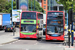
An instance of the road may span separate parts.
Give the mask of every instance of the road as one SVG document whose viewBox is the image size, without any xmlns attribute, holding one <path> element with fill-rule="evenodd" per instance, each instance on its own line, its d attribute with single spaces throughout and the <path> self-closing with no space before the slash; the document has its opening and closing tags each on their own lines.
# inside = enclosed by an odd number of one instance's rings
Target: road
<svg viewBox="0 0 75 50">
<path fill-rule="evenodd" d="M 3 49 L 10 50 L 63 50 L 64 48 L 63 42 L 58 42 L 46 41 L 40 41 L 27 39 L 20 39 L 22 40 L 18 40 L 4 45 L 0 46 L 0 50 L 5 50 Z"/>
<path fill-rule="evenodd" d="M 0 30 L 0 36 L 3 35 L 13 33 L 11 32 L 5 32 L 4 30 Z"/>
<path fill-rule="evenodd" d="M 9 34 L 13 34 L 13 32 L 5 32 L 5 30 L 0 30 L 0 37 L 2 35 Z M 19 31 L 18 27 L 17 29 L 16 27 L 16 31 Z"/>
<path fill-rule="evenodd" d="M 57 42 L 45 41 L 46 40 L 42 41 L 38 41 L 35 39 L 18 39 L 18 40 L 8 43 L 1 45 L 0 46 L 0 50 L 56 50 L 54 49 L 59 50 L 63 50 L 64 48 L 63 42 Z M 0 36 L 3 35 L 8 34 L 12 34 L 14 32 L 6 32 L 3 30 L 0 31 Z M 17 29 L 16 27 L 16 31 L 19 31 L 18 27 Z M 63 46 L 63 47 L 62 48 L 62 46 Z"/>
<path fill-rule="evenodd" d="M 56 41 L 58 42 L 54 41 L 44 41 L 46 40 L 40 41 L 42 40 L 38 41 L 35 39 L 18 39 L 18 40 L 7 43 L 6 43 L 2 45 L 0 45 L 0 50 L 64 50 L 65 46 L 64 47 L 63 42 L 62 42 Z M 4 32 L 4 30 L 2 30 L 1 32 L 0 30 L 0 35 L 9 34 L 9 33 L 12 34 L 14 32 Z M 16 31 L 19 31 L 18 27 L 17 29 L 16 27 Z"/>
</svg>

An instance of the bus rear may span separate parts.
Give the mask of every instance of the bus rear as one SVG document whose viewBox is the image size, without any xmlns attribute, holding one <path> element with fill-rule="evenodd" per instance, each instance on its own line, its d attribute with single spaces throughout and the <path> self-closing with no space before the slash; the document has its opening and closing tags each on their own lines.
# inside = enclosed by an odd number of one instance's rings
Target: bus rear
<svg viewBox="0 0 75 50">
<path fill-rule="evenodd" d="M 30 11 L 26 11 L 21 13 L 20 26 L 20 38 L 37 38 L 37 32 L 36 34 L 37 31 L 36 24 L 37 26 L 36 22 L 37 24 L 36 20 L 37 22 L 37 17 L 36 12 Z"/>
<path fill-rule="evenodd" d="M 62 11 L 49 11 L 47 12 L 46 21 L 46 40 L 57 40 L 64 41 L 64 32 L 65 20 L 64 12 Z"/>
</svg>

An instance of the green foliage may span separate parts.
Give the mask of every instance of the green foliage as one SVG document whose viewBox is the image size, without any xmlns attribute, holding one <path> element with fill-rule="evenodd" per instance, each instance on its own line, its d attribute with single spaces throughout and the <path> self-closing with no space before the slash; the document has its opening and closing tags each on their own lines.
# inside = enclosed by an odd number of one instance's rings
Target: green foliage
<svg viewBox="0 0 75 50">
<path fill-rule="evenodd" d="M 75 0 L 73 2 L 73 12 L 75 12 Z"/>
<path fill-rule="evenodd" d="M 0 12 L 5 13 L 10 13 L 11 14 L 12 13 L 12 9 L 11 5 L 12 3 L 11 2 L 12 0 L 9 1 L 9 2 L 6 0 L 0 0 L 1 1 L 0 6 Z M 16 3 L 17 2 L 13 1 L 13 9 L 16 9 Z"/>
<path fill-rule="evenodd" d="M 44 13 L 44 11 L 42 7 L 40 7 L 39 3 L 35 0 L 35 11 L 42 12 Z M 34 0 L 30 1 L 32 0 L 29 0 L 29 9 L 31 12 L 31 1 L 32 3 L 32 11 L 34 11 Z"/>
<path fill-rule="evenodd" d="M 63 5 L 65 10 L 69 10 L 69 9 L 73 8 L 73 11 L 75 11 L 75 0 L 61 0 L 57 1 L 57 0 L 55 1 L 59 4 L 62 4 Z M 72 5 L 73 5 L 73 6 L 72 7 Z"/>
<path fill-rule="evenodd" d="M 6 4 L 5 0 L 0 0 L 0 11 L 1 13 L 4 9 L 5 11 L 5 4 Z"/>
<path fill-rule="evenodd" d="M 12 2 L 11 4 L 12 0 L 9 1 L 9 2 L 6 0 L 0 0 L 0 12 L 3 13 L 12 13 L 12 8 L 11 6 Z M 44 11 L 42 7 L 41 8 L 39 4 L 36 0 L 35 3 L 35 11 L 42 12 L 44 13 Z M 13 1 L 13 9 L 16 9 L 16 1 Z M 29 9 L 31 12 L 31 0 L 29 0 Z M 34 0 L 32 0 L 32 9 L 34 12 Z"/>
</svg>

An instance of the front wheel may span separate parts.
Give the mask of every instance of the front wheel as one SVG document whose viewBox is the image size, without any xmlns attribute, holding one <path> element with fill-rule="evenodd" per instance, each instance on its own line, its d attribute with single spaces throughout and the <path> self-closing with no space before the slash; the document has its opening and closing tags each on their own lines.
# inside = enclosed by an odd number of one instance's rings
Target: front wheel
<svg viewBox="0 0 75 50">
<path fill-rule="evenodd" d="M 37 37 L 37 41 L 40 41 L 42 38 L 41 37 Z"/>
</svg>

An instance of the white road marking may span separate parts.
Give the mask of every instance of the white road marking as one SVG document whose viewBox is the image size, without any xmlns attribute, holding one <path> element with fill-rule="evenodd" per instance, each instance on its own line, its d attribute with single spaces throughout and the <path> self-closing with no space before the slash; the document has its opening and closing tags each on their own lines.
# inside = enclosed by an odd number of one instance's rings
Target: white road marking
<svg viewBox="0 0 75 50">
<path fill-rule="evenodd" d="M 33 44 L 36 45 L 37 45 L 37 43 Z"/>
<path fill-rule="evenodd" d="M 20 41 L 22 40 L 17 40 Z"/>
<path fill-rule="evenodd" d="M 12 42 L 15 43 L 19 41 L 14 41 L 16 42 Z"/>
<path fill-rule="evenodd" d="M 17 42 L 19 41 L 15 41 L 10 43 L 8 44 L 12 44 Z"/>
<path fill-rule="evenodd" d="M 14 41 L 13 43 L 15 43 Z"/>
<path fill-rule="evenodd" d="M 11 44 L 10 42 L 9 44 Z"/>
<path fill-rule="evenodd" d="M 19 41 L 14 41 L 17 42 Z"/>
<path fill-rule="evenodd" d="M 0 46 L 4 46 L 2 45 L 0 45 Z"/>
<path fill-rule="evenodd" d="M 28 50 L 30 49 L 25 49 Z"/>
</svg>

